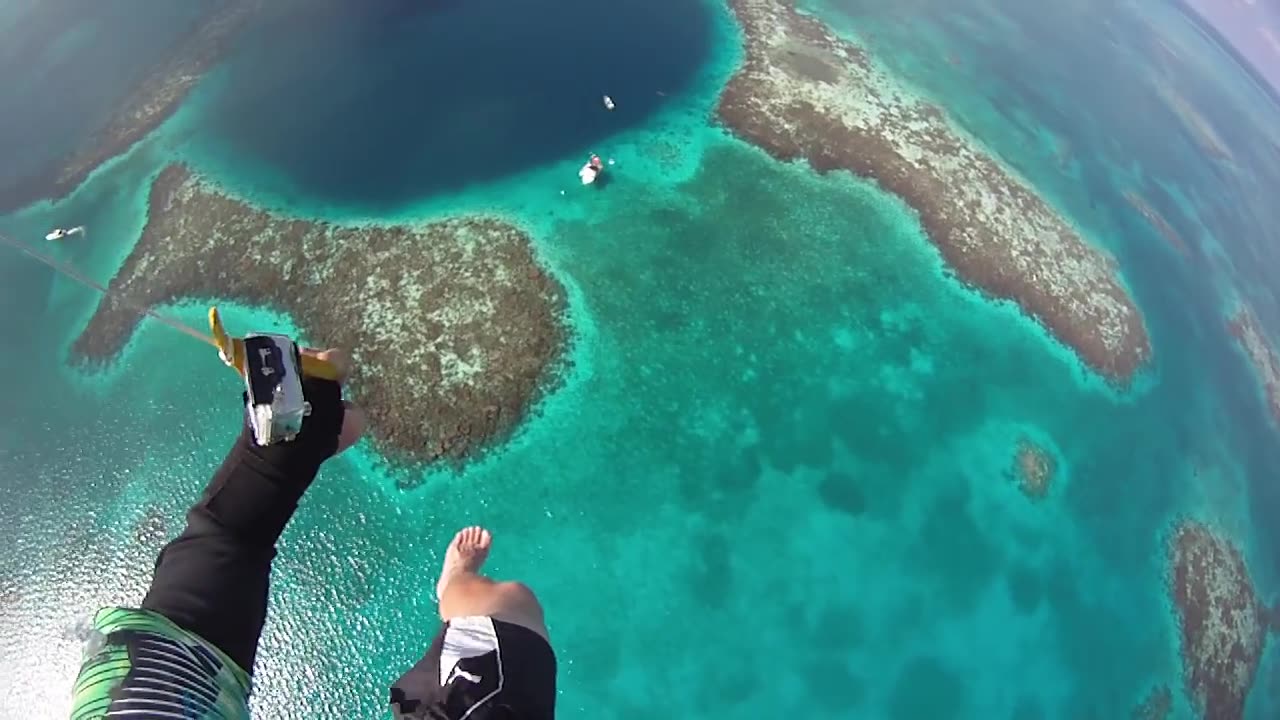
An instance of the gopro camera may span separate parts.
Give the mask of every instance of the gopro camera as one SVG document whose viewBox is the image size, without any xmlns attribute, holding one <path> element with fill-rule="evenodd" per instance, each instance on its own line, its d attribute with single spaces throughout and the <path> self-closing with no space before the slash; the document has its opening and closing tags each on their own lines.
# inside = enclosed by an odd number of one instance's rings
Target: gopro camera
<svg viewBox="0 0 1280 720">
<path fill-rule="evenodd" d="M 292 440 L 301 430 L 303 419 L 310 414 L 311 408 L 305 397 L 302 384 L 301 357 L 298 347 L 289 337 L 276 334 L 250 334 L 244 338 L 245 356 L 245 380 L 247 392 L 247 416 L 257 444 L 263 446 Z"/>
</svg>

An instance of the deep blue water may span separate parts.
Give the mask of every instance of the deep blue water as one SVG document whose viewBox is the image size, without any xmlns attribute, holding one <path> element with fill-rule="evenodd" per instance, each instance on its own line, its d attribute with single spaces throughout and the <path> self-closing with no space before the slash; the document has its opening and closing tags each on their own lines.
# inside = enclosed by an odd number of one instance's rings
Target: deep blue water
<svg viewBox="0 0 1280 720">
<path fill-rule="evenodd" d="M 588 153 L 603 137 L 644 121 L 687 85 L 711 53 L 711 17 L 704 3 L 681 0 L 565 0 L 555 3 L 454 0 L 407 4 L 401 0 L 368 0 L 358 3 L 326 1 L 302 16 L 290 14 L 252 36 L 228 69 L 229 81 L 201 117 L 201 141 L 216 146 L 226 162 L 270 167 L 282 183 L 316 200 L 383 210 L 429 194 L 503 176 L 569 155 Z M 614 113 L 603 110 L 600 95 L 609 94 L 619 103 Z"/>
</svg>

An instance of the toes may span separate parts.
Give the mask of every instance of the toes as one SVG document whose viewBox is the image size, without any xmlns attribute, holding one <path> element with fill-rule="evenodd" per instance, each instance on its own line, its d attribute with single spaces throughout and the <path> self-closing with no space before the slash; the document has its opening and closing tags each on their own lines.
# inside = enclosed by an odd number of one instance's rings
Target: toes
<svg viewBox="0 0 1280 720">
<path fill-rule="evenodd" d="M 450 546 L 450 550 L 466 555 L 477 553 L 486 553 L 492 541 L 491 533 L 486 529 L 480 526 L 469 526 L 457 532 Z"/>
<path fill-rule="evenodd" d="M 464 546 L 470 549 L 477 550 L 483 550 L 488 547 L 491 541 L 491 534 L 484 528 L 480 526 L 472 526 L 465 529 L 461 532 L 462 537 L 461 541 Z"/>
</svg>

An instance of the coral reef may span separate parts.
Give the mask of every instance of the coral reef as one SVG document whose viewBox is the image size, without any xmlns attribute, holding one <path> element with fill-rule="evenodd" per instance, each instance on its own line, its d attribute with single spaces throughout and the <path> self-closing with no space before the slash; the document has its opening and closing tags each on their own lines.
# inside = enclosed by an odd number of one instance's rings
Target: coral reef
<svg viewBox="0 0 1280 720">
<path fill-rule="evenodd" d="M 962 280 L 993 296 L 1013 300 L 1095 370 L 1116 384 L 1126 385 L 1152 353 L 1142 315 L 1119 278 L 1114 259 L 1090 244 L 1010 169 L 1000 164 L 981 145 L 954 127 L 940 110 L 922 100 L 869 61 L 860 48 L 840 39 L 817 20 L 797 12 L 791 0 L 729 0 L 745 36 L 745 61 L 723 90 L 717 109 L 720 120 L 735 134 L 780 159 L 804 158 L 819 172 L 843 169 L 874 180 L 903 199 L 918 213 L 931 241 Z"/>
<path fill-rule="evenodd" d="M 1185 521 L 1177 527 L 1170 546 L 1171 595 L 1179 620 L 1184 681 L 1193 703 L 1207 720 L 1236 720 L 1243 718 L 1246 699 L 1254 680 L 1268 631 L 1268 613 L 1258 600 L 1248 570 L 1239 549 L 1201 523 Z"/>
<path fill-rule="evenodd" d="M 1280 359 L 1266 337 L 1256 316 L 1249 307 L 1241 307 L 1228 323 L 1228 329 L 1235 338 L 1246 355 L 1266 395 L 1267 403 L 1276 422 L 1280 424 Z"/>
<path fill-rule="evenodd" d="M 1187 242 L 1159 212 L 1137 193 L 1132 191 L 1126 191 L 1124 196 L 1131 206 L 1164 238 L 1171 248 L 1184 258 L 1190 257 L 1191 251 Z"/>
<path fill-rule="evenodd" d="M 264 0 L 229 0 L 174 44 L 172 54 L 142 77 L 104 124 L 45 177 L 29 178 L 0 191 L 0 210 L 11 210 L 42 198 L 59 199 L 66 196 L 104 162 L 123 153 L 170 117 L 208 70 L 217 63 L 237 36 L 264 7 Z"/>
<path fill-rule="evenodd" d="M 566 340 L 563 288 L 537 263 L 528 236 L 517 227 L 491 217 L 462 217 L 419 226 L 342 226 L 276 216 L 223 193 L 178 164 L 164 169 L 150 191 L 149 217 L 141 238 L 109 285 L 109 291 L 72 347 L 73 355 L 90 363 L 108 361 L 124 347 L 142 316 L 136 308 L 190 299 L 229 299 L 285 311 L 317 342 L 351 349 L 358 367 L 351 384 L 355 398 L 367 409 L 374 444 L 388 457 L 408 461 L 460 460 L 515 425 L 546 385 Z"/>
<path fill-rule="evenodd" d="M 1057 469 L 1055 460 L 1046 450 L 1027 438 L 1022 438 L 1018 442 L 1015 454 L 1013 474 L 1017 481 L 1022 492 L 1031 499 L 1042 499 L 1047 495 L 1051 488 Z"/>
</svg>

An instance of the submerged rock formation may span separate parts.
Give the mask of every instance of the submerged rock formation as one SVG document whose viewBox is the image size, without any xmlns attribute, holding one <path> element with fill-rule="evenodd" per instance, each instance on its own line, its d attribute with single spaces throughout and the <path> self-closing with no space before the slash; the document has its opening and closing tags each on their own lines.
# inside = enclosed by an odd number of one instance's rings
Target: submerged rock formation
<svg viewBox="0 0 1280 720">
<path fill-rule="evenodd" d="M 962 280 L 993 296 L 1013 300 L 1093 368 L 1116 384 L 1126 384 L 1152 354 L 1142 315 L 1119 278 L 1114 259 L 1091 245 L 1011 170 L 998 163 L 981 145 L 954 127 L 942 112 L 908 91 L 870 62 L 859 48 L 840 39 L 818 21 L 795 11 L 792 0 L 729 0 L 745 36 L 745 61 L 719 97 L 718 116 L 734 133 L 780 159 L 804 158 L 820 173 L 841 168 L 878 182 L 916 209 L 931 240 Z"/>
<path fill-rule="evenodd" d="M 1168 686 L 1162 684 L 1158 686 L 1153 687 L 1142 703 L 1135 707 L 1131 715 L 1132 720 L 1167 720 L 1171 714 L 1173 698 L 1171 690 Z"/>
<path fill-rule="evenodd" d="M 1155 83 L 1155 90 L 1157 94 L 1183 126 L 1188 135 L 1207 156 L 1221 162 L 1234 163 L 1235 159 L 1231 150 L 1221 133 L 1217 130 L 1212 122 L 1175 88 L 1175 82 L 1180 83 L 1184 81 L 1180 76 L 1176 81 L 1172 79 L 1156 78 Z"/>
<path fill-rule="evenodd" d="M 264 0 L 227 0 L 222 6 L 203 19 L 186 35 L 175 42 L 167 58 L 144 75 L 100 128 L 44 177 L 31 178 L 0 191 L 0 211 L 14 209 L 40 199 L 61 199 L 77 187 L 102 163 L 123 153 L 170 117 L 208 70 L 218 62 L 238 35 L 265 6 Z"/>
<path fill-rule="evenodd" d="M 1015 454 L 1013 474 L 1022 492 L 1028 497 L 1034 500 L 1042 499 L 1048 494 L 1056 473 L 1056 462 L 1046 449 L 1026 438 L 1021 438 L 1018 442 Z"/>
<path fill-rule="evenodd" d="M 187 299 L 228 299 L 285 311 L 318 343 L 351 349 L 358 368 L 351 384 L 356 400 L 367 409 L 374 444 L 391 458 L 415 461 L 465 458 L 493 438 L 509 432 L 544 388 L 567 337 L 563 321 L 564 291 L 537 262 L 526 234 L 508 223 L 491 217 L 463 217 L 415 227 L 341 226 L 277 216 L 251 206 L 212 187 L 179 164 L 165 168 L 150 190 L 149 219 L 139 241 L 109 285 L 112 295 L 104 298 L 72 348 L 74 356 L 92 362 L 107 362 L 123 348 L 142 317 L 137 308 Z"/>
<path fill-rule="evenodd" d="M 1256 596 L 1250 575 L 1239 550 L 1204 524 L 1188 521 L 1178 525 L 1170 546 L 1170 594 L 1178 615 L 1185 687 L 1194 705 L 1205 720 L 1238 720 L 1244 717 L 1245 702 L 1253 683 L 1268 631 L 1269 613 Z"/>
<path fill-rule="evenodd" d="M 1255 374 L 1265 393 L 1268 406 L 1275 421 L 1280 424 L 1280 360 L 1263 331 L 1256 316 L 1250 308 L 1246 306 L 1240 308 L 1228 323 L 1229 331 L 1237 340 L 1254 370 Z"/>
<path fill-rule="evenodd" d="M 1186 241 L 1169 222 L 1166 218 L 1162 215 L 1148 202 L 1134 191 L 1126 191 L 1123 196 L 1133 208 L 1157 231 L 1170 247 L 1185 259 L 1191 257 L 1191 249 Z"/>
</svg>

